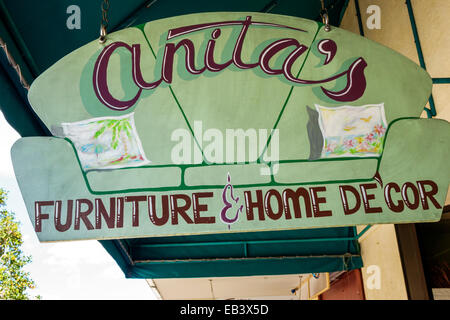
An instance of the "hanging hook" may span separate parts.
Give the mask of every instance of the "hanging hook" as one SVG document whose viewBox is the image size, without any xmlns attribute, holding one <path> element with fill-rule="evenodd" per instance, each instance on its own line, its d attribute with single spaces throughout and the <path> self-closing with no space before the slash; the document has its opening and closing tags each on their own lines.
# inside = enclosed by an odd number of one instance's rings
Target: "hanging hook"
<svg viewBox="0 0 450 320">
<path fill-rule="evenodd" d="M 102 15 L 102 19 L 101 23 L 100 32 L 99 43 L 103 44 L 104 43 L 106 42 L 107 31 L 108 21 L 108 17 L 107 17 L 109 6 L 109 0 L 104 0 L 101 5 Z"/>
<path fill-rule="evenodd" d="M 320 14 L 322 18 L 322 22 L 325 26 L 324 29 L 327 33 L 328 32 L 331 30 L 331 27 L 329 23 L 329 19 L 328 12 L 324 4 L 324 0 L 320 0 L 321 2 L 321 9 Z"/>
<path fill-rule="evenodd" d="M 329 24 L 329 20 L 328 13 L 326 12 L 322 14 L 322 21 L 325 26 L 324 29 L 327 33 L 328 32 L 332 29 L 331 28 Z"/>
<path fill-rule="evenodd" d="M 106 36 L 107 34 L 106 27 L 102 24 L 100 28 L 100 32 L 99 43 L 101 43 L 102 44 L 106 42 Z"/>
</svg>

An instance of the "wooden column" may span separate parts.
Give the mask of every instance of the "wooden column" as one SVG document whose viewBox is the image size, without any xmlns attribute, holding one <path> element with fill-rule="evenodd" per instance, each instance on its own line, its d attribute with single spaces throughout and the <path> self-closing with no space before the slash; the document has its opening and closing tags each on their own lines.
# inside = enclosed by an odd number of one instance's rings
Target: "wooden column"
<svg viewBox="0 0 450 320">
<path fill-rule="evenodd" d="M 428 291 L 424 273 L 420 251 L 415 226 L 414 224 L 397 224 L 395 227 L 399 250 L 402 263 L 403 271 L 409 300 L 429 300 Z"/>
</svg>

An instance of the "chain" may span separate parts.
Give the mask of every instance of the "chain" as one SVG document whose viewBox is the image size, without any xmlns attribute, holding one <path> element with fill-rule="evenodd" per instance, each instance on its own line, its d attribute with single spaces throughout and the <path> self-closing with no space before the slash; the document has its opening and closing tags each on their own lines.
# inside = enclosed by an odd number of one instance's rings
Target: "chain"
<svg viewBox="0 0 450 320">
<path fill-rule="evenodd" d="M 28 90 L 29 90 L 29 85 L 23 76 L 19 65 L 17 64 L 8 50 L 6 44 L 0 36 L 0 46 L 3 50 L 4 51 L 8 61 L 12 68 L 15 69 L 16 72 L 19 77 L 20 82 L 23 87 Z"/>
<path fill-rule="evenodd" d="M 100 30 L 100 33 L 99 42 L 102 44 L 106 42 L 107 29 L 108 25 L 108 12 L 110 4 L 109 5 L 109 0 L 103 0 L 102 5 L 101 3 L 102 18 Z"/>
<path fill-rule="evenodd" d="M 327 33 L 328 32 L 332 29 L 331 28 L 329 24 L 329 21 L 328 12 L 324 4 L 324 0 L 320 0 L 321 4 L 321 9 L 320 16 L 321 14 L 323 24 L 325 25 L 324 29 Z"/>
</svg>

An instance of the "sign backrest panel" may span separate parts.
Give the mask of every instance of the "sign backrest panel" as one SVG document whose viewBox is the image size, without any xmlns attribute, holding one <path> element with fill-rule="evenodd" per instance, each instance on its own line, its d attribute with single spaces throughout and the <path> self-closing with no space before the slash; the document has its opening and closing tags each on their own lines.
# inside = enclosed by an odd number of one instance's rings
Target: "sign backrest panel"
<svg viewBox="0 0 450 320">
<path fill-rule="evenodd" d="M 364 73 L 368 83 L 363 96 L 355 101 L 340 102 L 329 98 L 320 90 L 320 84 L 304 85 L 290 82 L 282 75 L 267 75 L 259 67 L 243 70 L 232 65 L 220 72 L 205 71 L 197 75 L 190 74 L 185 67 L 185 56 L 182 49 L 178 50 L 173 63 L 173 78 L 170 90 L 165 82 L 155 89 L 144 91 L 135 105 L 125 111 L 109 110 L 96 98 L 92 84 L 92 75 L 95 63 L 103 46 L 94 41 L 62 59 L 35 81 L 29 95 L 33 107 L 49 129 L 63 122 L 73 122 L 95 117 L 123 115 L 135 110 L 141 115 L 159 115 L 144 117 L 135 117 L 140 134 L 143 138 L 144 149 L 154 150 L 174 143 L 164 140 L 177 128 L 186 127 L 186 120 L 192 128 L 195 121 L 201 119 L 203 131 L 212 128 L 224 131 L 228 128 L 247 128 L 273 129 L 292 87 L 293 91 L 281 116 L 280 125 L 290 126 L 300 139 L 294 147 L 281 143 L 284 152 L 295 151 L 295 159 L 308 158 L 309 142 L 302 129 L 308 120 L 307 105 L 312 107 L 319 102 L 326 106 L 357 105 L 384 103 L 387 121 L 391 121 L 400 117 L 419 116 L 427 100 L 431 86 L 431 80 L 426 72 L 411 61 L 389 49 L 345 30 L 335 28 L 330 32 L 324 31 L 317 22 L 291 17 L 252 13 L 252 20 L 282 24 L 302 31 L 267 26 L 251 25 L 246 33 L 242 53 L 242 60 L 246 62 L 257 62 L 261 51 L 274 41 L 285 38 L 293 38 L 310 49 L 296 60 L 292 68 L 292 74 L 297 75 L 302 66 L 300 78 L 314 80 L 326 79 L 346 69 L 356 58 L 361 57 L 369 61 Z M 150 82 L 159 79 L 162 58 L 167 41 L 175 43 L 187 38 L 195 45 L 195 65 L 204 66 L 204 52 L 214 28 L 204 29 L 165 41 L 169 30 L 188 25 L 212 22 L 245 20 L 246 13 L 219 13 L 214 14 L 197 14 L 171 18 L 150 22 L 138 28 L 129 28 L 109 35 L 108 41 L 132 44 L 140 44 L 141 52 L 140 64 L 144 79 Z M 137 92 L 131 76 L 131 54 L 126 48 L 119 48 L 111 57 L 111 61 L 108 65 L 108 84 L 112 95 L 127 100 L 132 98 Z M 222 26 L 220 35 L 215 42 L 215 55 L 218 64 L 230 60 L 242 25 Z M 318 51 L 318 42 L 331 37 L 337 46 L 336 58 L 324 66 L 325 56 Z M 286 50 L 273 57 L 270 64 L 279 69 L 290 51 Z M 345 86 L 345 77 L 324 84 L 327 89 Z M 154 163 L 169 163 L 170 155 L 159 151 Z M 55 74 L 65 74 L 57 83 L 48 80 Z M 150 138 L 164 131 L 156 141 Z M 185 119 L 179 111 L 178 102 L 181 106 Z"/>
<path fill-rule="evenodd" d="M 40 240 L 103 239 L 168 235 L 254 231 L 439 220 L 449 182 L 445 161 L 450 155 L 446 142 L 450 129 L 446 121 L 418 119 L 431 92 L 432 82 L 427 72 L 400 54 L 367 39 L 335 27 L 328 32 L 317 22 L 293 17 L 256 13 L 203 13 L 158 20 L 109 34 L 106 44 L 93 41 L 64 57 L 34 81 L 29 92 L 30 104 L 55 137 L 20 139 L 12 149 L 14 168 L 29 214 Z"/>
</svg>

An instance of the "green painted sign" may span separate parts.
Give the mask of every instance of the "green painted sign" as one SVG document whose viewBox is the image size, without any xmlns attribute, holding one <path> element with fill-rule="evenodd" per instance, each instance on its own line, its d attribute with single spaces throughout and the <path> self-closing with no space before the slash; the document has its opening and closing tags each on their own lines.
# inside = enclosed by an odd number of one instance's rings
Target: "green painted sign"
<svg viewBox="0 0 450 320">
<path fill-rule="evenodd" d="M 432 83 L 428 74 L 414 63 L 390 49 L 339 28 L 326 32 L 321 23 L 292 17 L 257 13 L 209 13 L 175 17 L 151 22 L 110 34 L 105 44 L 93 41 L 64 57 L 34 81 L 29 92 L 29 100 L 35 112 L 52 133 L 53 137 L 20 138 L 11 149 L 14 169 L 32 222 L 41 241 L 125 238 L 342 226 L 365 224 L 436 221 L 440 219 L 450 179 L 446 161 L 450 156 L 447 141 L 450 135 L 450 124 L 442 120 L 419 118 L 431 92 Z"/>
</svg>

